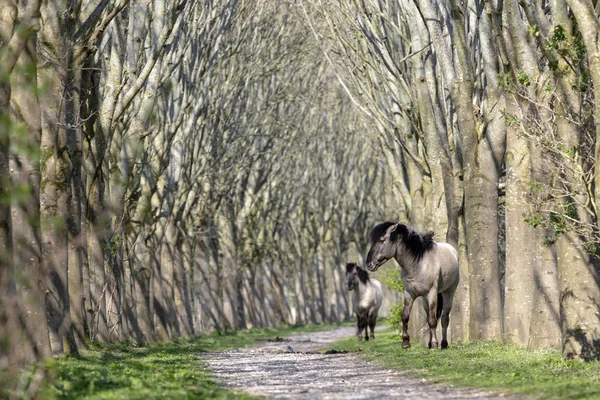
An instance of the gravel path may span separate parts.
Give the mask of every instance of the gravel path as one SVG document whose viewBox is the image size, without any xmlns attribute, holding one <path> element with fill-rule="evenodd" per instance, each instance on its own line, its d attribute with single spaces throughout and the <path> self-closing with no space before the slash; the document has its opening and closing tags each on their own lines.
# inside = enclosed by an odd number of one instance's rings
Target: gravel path
<svg viewBox="0 0 600 400">
<path fill-rule="evenodd" d="M 382 368 L 364 360 L 356 353 L 323 354 L 317 352 L 339 338 L 355 335 L 355 328 L 343 327 L 331 331 L 299 334 L 276 342 L 267 342 L 259 346 L 228 351 L 203 353 L 202 357 L 220 385 L 235 390 L 240 390 L 253 395 L 277 399 L 486 399 L 523 399 L 517 396 L 493 393 L 473 388 L 458 388 L 431 383 L 424 379 L 411 376 L 405 373 Z"/>
</svg>

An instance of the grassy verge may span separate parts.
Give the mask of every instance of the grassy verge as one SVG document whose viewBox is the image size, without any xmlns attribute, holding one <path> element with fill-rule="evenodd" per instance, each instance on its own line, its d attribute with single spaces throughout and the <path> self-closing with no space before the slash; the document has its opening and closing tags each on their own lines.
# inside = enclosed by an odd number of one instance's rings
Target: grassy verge
<svg viewBox="0 0 600 400">
<path fill-rule="evenodd" d="M 46 399 L 207 399 L 250 399 L 251 397 L 241 394 L 231 392 L 216 386 L 209 373 L 202 365 L 198 357 L 200 352 L 222 350 L 249 346 L 266 339 L 287 336 L 294 333 L 331 329 L 339 325 L 323 324 L 301 327 L 288 327 L 277 329 L 258 329 L 218 334 L 141 347 L 129 343 L 99 346 L 94 349 L 81 351 L 80 357 L 62 357 L 53 360 L 47 364 L 49 378 L 42 388 L 40 397 Z"/>
<path fill-rule="evenodd" d="M 529 351 L 519 347 L 490 342 L 475 342 L 452 345 L 446 350 L 430 350 L 415 342 L 410 349 L 405 350 L 401 349 L 401 338 L 390 329 L 379 333 L 375 341 L 357 343 L 356 338 L 343 339 L 331 347 L 336 350 L 357 351 L 361 350 L 366 358 L 386 367 L 407 371 L 413 375 L 425 377 L 432 381 L 459 386 L 479 387 L 495 391 L 525 394 L 541 398 L 564 399 L 577 399 L 600 398 L 600 362 L 585 363 L 562 360 L 559 350 Z"/>
</svg>

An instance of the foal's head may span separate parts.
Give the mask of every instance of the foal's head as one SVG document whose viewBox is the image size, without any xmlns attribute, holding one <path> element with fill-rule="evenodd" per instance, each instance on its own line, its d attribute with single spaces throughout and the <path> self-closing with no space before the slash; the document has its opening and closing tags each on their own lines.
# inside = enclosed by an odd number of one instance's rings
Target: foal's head
<svg viewBox="0 0 600 400">
<path fill-rule="evenodd" d="M 373 229 L 371 233 L 371 247 L 368 253 L 366 261 L 367 268 L 371 271 L 375 271 L 390 258 L 393 258 L 398 250 L 398 245 L 402 245 L 405 252 L 412 256 L 415 261 L 420 261 L 425 253 L 431 249 L 435 243 L 433 239 L 434 233 L 431 231 L 424 233 L 419 232 L 403 224 L 388 221 L 377 225 Z"/>
<path fill-rule="evenodd" d="M 360 280 L 364 285 L 369 279 L 369 274 L 355 263 L 348 263 L 346 266 L 346 281 L 348 290 L 352 290 L 358 286 Z"/>
</svg>

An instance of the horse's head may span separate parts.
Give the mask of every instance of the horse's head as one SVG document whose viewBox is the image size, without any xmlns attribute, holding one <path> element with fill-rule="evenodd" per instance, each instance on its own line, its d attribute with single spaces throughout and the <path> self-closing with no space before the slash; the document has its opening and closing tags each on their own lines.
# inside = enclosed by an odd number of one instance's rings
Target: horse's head
<svg viewBox="0 0 600 400">
<path fill-rule="evenodd" d="M 359 276 L 358 277 L 360 267 L 355 263 L 347 263 L 346 268 L 346 282 L 348 290 L 352 290 L 356 287 L 358 286 L 358 282 Z"/>
<path fill-rule="evenodd" d="M 408 229 L 405 225 L 393 222 L 384 222 L 374 227 L 371 233 L 371 247 L 367 256 L 366 263 L 368 270 L 375 271 L 389 259 L 395 256 L 397 249 L 397 242 L 400 235 Z"/>
</svg>

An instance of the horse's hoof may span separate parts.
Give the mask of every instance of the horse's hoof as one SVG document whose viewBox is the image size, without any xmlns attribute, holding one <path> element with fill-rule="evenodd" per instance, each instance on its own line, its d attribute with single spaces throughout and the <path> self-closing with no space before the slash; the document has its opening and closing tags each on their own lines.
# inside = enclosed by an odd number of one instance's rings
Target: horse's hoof
<svg viewBox="0 0 600 400">
<path fill-rule="evenodd" d="M 403 349 L 407 349 L 411 347 L 411 345 L 409 341 L 403 341 L 402 347 Z"/>
<path fill-rule="evenodd" d="M 442 340 L 441 347 L 442 349 L 446 349 L 448 348 L 448 344 L 447 340 Z"/>
</svg>

